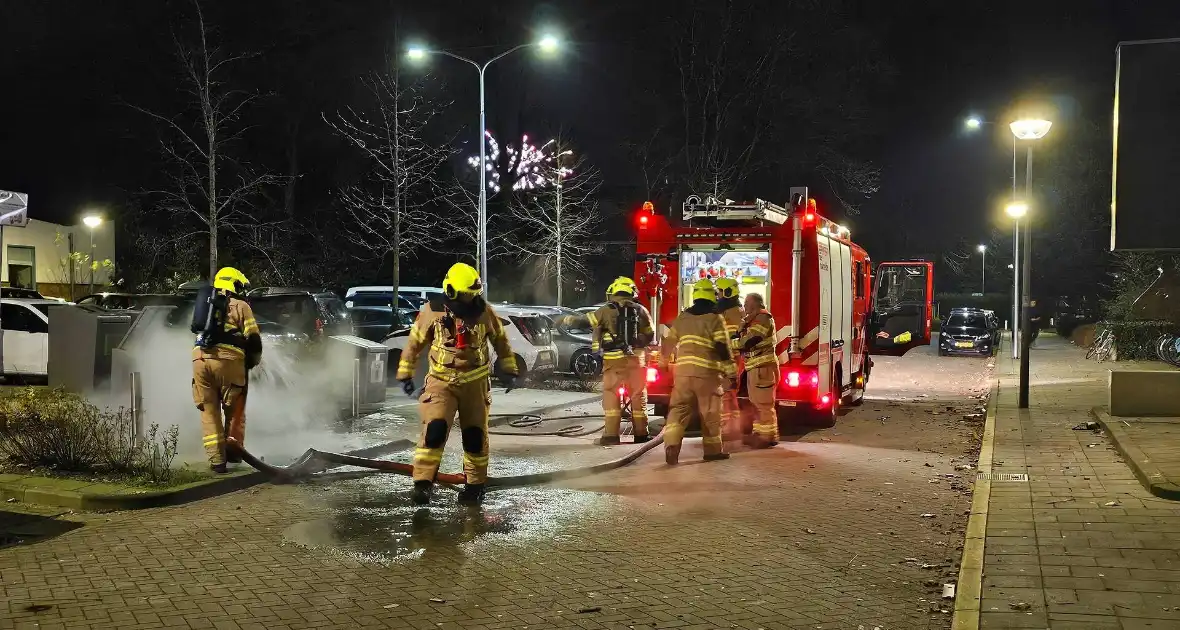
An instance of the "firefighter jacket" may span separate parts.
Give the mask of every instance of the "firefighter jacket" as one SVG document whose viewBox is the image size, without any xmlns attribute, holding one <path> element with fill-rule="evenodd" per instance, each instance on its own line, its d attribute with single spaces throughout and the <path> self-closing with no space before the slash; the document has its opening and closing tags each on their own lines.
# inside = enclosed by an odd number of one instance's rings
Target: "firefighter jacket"
<svg viewBox="0 0 1180 630">
<path fill-rule="evenodd" d="M 419 355 L 425 349 L 429 348 L 429 375 L 446 383 L 461 384 L 488 378 L 490 374 L 488 343 L 495 349 L 501 369 L 506 373 L 514 375 L 519 374 L 514 355 L 500 319 L 489 305 L 482 303 L 482 309 L 467 317 L 457 316 L 440 298 L 423 305 L 410 331 L 408 344 L 402 353 L 396 377 L 399 381 L 412 378 Z"/>
<path fill-rule="evenodd" d="M 736 301 L 730 301 L 726 300 L 727 303 L 719 303 L 718 311 L 724 319 L 726 332 L 729 337 L 729 341 L 731 349 L 736 357 L 740 347 L 738 343 L 738 336 L 739 330 L 742 324 L 743 314 L 740 306 L 736 305 Z"/>
<path fill-rule="evenodd" d="M 248 369 L 256 366 L 261 360 L 262 348 L 260 332 L 253 312 L 248 302 L 230 296 L 221 329 L 213 338 L 213 345 L 207 348 L 195 345 L 193 352 L 193 359 L 212 358 L 227 360 L 245 360 Z"/>
<path fill-rule="evenodd" d="M 667 333 L 662 342 L 661 361 L 666 362 L 668 357 L 675 355 L 674 372 L 675 376 L 716 377 L 721 374 L 728 378 L 736 378 L 736 368 L 730 348 L 730 341 L 723 317 L 711 310 L 712 303 L 700 301 L 680 313 L 668 328 Z"/>
<path fill-rule="evenodd" d="M 747 370 L 778 361 L 775 353 L 776 339 L 776 329 L 773 317 L 767 310 L 761 309 L 748 318 L 742 326 L 739 332 L 738 344 L 745 358 L 744 365 Z"/>
<path fill-rule="evenodd" d="M 586 318 L 592 329 L 592 351 L 603 351 L 604 365 L 628 358 L 624 348 L 628 344 L 633 349 L 642 352 L 655 337 L 649 313 L 642 305 L 629 298 L 610 296 L 610 303 L 587 315 Z M 638 325 L 631 345 L 622 335 L 622 308 L 633 307 L 637 312 Z"/>
</svg>

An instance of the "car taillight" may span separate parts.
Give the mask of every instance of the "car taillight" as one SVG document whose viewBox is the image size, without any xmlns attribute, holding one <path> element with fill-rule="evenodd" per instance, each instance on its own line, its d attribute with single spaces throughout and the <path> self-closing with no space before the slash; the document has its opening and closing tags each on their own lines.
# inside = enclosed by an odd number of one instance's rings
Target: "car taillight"
<svg viewBox="0 0 1180 630">
<path fill-rule="evenodd" d="M 660 376 L 658 368 L 653 367 L 648 367 L 646 371 L 646 383 L 654 383 L 658 381 Z"/>
</svg>

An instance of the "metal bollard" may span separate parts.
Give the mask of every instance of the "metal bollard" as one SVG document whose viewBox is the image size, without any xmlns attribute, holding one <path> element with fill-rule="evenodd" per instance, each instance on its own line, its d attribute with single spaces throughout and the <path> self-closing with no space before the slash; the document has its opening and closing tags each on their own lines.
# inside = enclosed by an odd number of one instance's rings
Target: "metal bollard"
<svg viewBox="0 0 1180 630">
<path fill-rule="evenodd" d="M 132 437 L 137 440 L 143 435 L 143 426 L 142 412 L 143 405 L 140 372 L 130 372 L 130 378 L 131 402 L 130 407 L 132 418 L 132 429 L 133 433 Z"/>
<path fill-rule="evenodd" d="M 352 405 L 351 409 L 353 418 L 360 416 L 361 386 L 361 359 L 354 359 L 354 366 L 352 384 Z"/>
</svg>

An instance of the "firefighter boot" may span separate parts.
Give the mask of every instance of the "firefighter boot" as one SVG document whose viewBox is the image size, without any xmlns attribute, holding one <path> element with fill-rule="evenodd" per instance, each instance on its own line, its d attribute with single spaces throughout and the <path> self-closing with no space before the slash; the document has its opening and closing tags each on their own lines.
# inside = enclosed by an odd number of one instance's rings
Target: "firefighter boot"
<svg viewBox="0 0 1180 630">
<path fill-rule="evenodd" d="M 216 474 L 224 474 L 228 473 L 228 469 L 226 463 L 215 464 L 210 467 L 211 471 Z"/>
<path fill-rule="evenodd" d="M 644 434 L 646 435 L 634 435 L 634 444 L 640 444 L 648 442 L 652 439 L 652 436 Z"/>
<path fill-rule="evenodd" d="M 414 487 L 411 496 L 412 502 L 417 505 L 428 505 L 432 498 L 434 486 L 434 482 L 427 480 L 418 480 L 414 482 Z"/>
<path fill-rule="evenodd" d="M 665 446 L 665 460 L 667 465 L 677 465 L 681 447 L 680 445 L 670 446 Z"/>
<path fill-rule="evenodd" d="M 771 448 L 778 445 L 777 441 L 768 439 L 758 434 L 752 434 L 750 435 L 743 436 L 743 443 L 753 449 L 760 449 Z"/>
<path fill-rule="evenodd" d="M 620 445 L 621 443 L 619 436 L 603 436 L 595 441 L 596 444 L 602 446 L 611 446 Z"/>
<path fill-rule="evenodd" d="M 730 454 L 726 452 L 721 452 L 719 453 L 713 453 L 704 455 L 704 461 L 711 461 L 726 460 L 730 458 Z"/>
<path fill-rule="evenodd" d="M 468 483 L 464 487 L 458 494 L 457 503 L 461 505 L 479 505 L 483 502 L 486 492 L 485 484 L 472 484 Z"/>
</svg>

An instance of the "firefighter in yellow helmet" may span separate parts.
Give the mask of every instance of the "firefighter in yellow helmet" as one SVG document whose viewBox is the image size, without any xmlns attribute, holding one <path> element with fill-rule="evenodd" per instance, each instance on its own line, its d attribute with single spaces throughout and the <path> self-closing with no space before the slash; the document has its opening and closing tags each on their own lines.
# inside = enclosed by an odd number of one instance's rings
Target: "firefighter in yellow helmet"
<svg viewBox="0 0 1180 630">
<path fill-rule="evenodd" d="M 743 315 L 738 283 L 734 278 L 725 277 L 715 280 L 717 299 L 715 310 L 724 319 L 726 330 L 739 375 L 742 369 L 741 360 L 737 343 L 738 332 L 743 320 Z M 738 439 L 742 432 L 738 391 L 741 385 L 739 380 L 739 387 L 727 390 L 721 402 L 721 424 L 723 439 Z"/>
<path fill-rule="evenodd" d="M 466 484 L 458 499 L 461 504 L 479 504 L 484 498 L 488 464 L 488 422 L 491 400 L 489 386 L 491 367 L 486 346 L 491 345 L 498 359 L 501 384 L 510 391 L 519 372 L 515 358 L 500 319 L 482 296 L 483 287 L 477 271 L 468 264 L 456 263 L 448 271 L 443 281 L 444 296 L 433 298 L 422 307 L 410 331 L 408 344 L 402 353 L 396 376 L 409 396 L 416 390 L 412 379 L 420 352 L 428 351 L 429 369 L 418 406 L 423 429 L 415 451 L 413 501 L 421 506 L 429 503 L 446 442 L 456 415 L 460 426 Z"/>
<path fill-rule="evenodd" d="M 723 318 L 715 312 L 717 298 L 712 281 L 703 278 L 695 283 L 692 290 L 693 305 L 680 313 L 670 326 L 662 342 L 660 358 L 664 368 L 669 356 L 674 354 L 673 383 L 667 420 L 664 431 L 666 463 L 677 464 L 686 425 L 695 412 L 701 419 L 702 442 L 705 461 L 727 459 L 720 428 L 720 410 L 721 398 L 726 389 L 736 389 L 736 370 L 731 351 L 730 340 Z"/>
<path fill-rule="evenodd" d="M 766 310 L 763 296 L 757 293 L 750 293 L 745 297 L 744 308 L 745 315 L 738 337 L 738 345 L 744 359 L 744 374 L 748 397 L 757 414 L 753 426 L 753 434 L 743 439 L 747 445 L 757 448 L 768 448 L 777 445 L 778 428 L 775 407 L 775 394 L 780 378 L 780 370 L 776 353 L 776 326 L 773 316 Z"/>
<path fill-rule="evenodd" d="M 203 443 L 212 470 L 217 473 L 227 472 L 227 439 L 244 448 L 245 412 L 248 371 L 260 362 L 262 351 L 261 337 L 252 309 L 241 297 L 249 283 L 246 277 L 235 268 L 225 267 L 216 273 L 211 287 L 207 287 L 199 293 L 191 330 L 198 335 L 192 353 L 193 372 L 192 385 L 194 403 L 201 412 Z M 228 462 L 240 462 L 240 456 L 235 452 L 229 453 Z"/>
<path fill-rule="evenodd" d="M 603 366 L 603 406 L 605 421 L 603 436 L 597 443 L 606 446 L 620 444 L 621 406 L 617 391 L 623 386 L 629 392 L 633 427 L 634 443 L 642 443 L 650 440 L 646 411 L 647 389 L 644 355 L 647 347 L 655 338 L 650 316 L 646 309 L 636 301 L 638 291 L 634 281 L 626 277 L 617 277 L 606 290 L 608 303 L 584 317 L 592 331 L 592 350 L 602 352 Z M 570 316 L 565 321 L 584 319 Z"/>
</svg>

